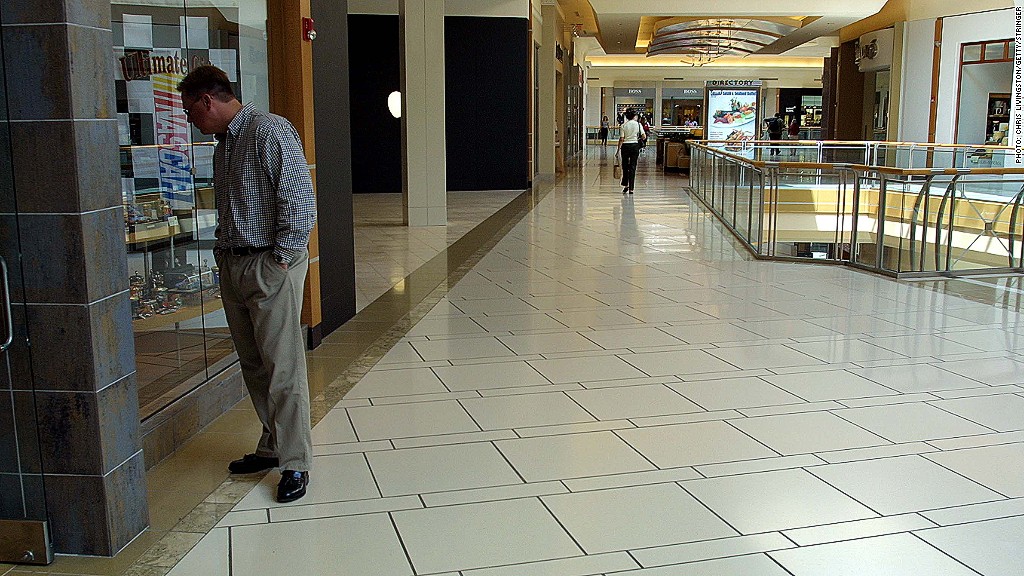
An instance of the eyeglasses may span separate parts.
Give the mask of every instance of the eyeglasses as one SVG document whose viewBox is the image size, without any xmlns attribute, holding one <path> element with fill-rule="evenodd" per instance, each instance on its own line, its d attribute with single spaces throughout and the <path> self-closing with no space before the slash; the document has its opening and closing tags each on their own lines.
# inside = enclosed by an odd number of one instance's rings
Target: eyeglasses
<svg viewBox="0 0 1024 576">
<path fill-rule="evenodd" d="M 191 117 L 191 109 L 195 107 L 198 103 L 202 101 L 205 94 L 197 99 L 190 105 L 183 109 L 183 110 L 187 120 Z"/>
</svg>

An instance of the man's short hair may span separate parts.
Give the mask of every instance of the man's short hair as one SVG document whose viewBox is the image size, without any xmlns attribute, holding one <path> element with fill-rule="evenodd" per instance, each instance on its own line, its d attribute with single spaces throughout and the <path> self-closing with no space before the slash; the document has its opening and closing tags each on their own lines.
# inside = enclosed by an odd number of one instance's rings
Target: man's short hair
<svg viewBox="0 0 1024 576">
<path fill-rule="evenodd" d="M 193 69 L 176 87 L 179 92 L 193 98 L 197 98 L 204 94 L 208 94 L 222 101 L 228 101 L 236 98 L 229 79 L 224 71 L 213 65 L 203 65 Z"/>
<path fill-rule="evenodd" d="M 631 108 L 630 108 L 625 111 L 625 115 L 627 119 L 631 120 L 635 118 L 636 116 L 636 111 Z"/>
</svg>

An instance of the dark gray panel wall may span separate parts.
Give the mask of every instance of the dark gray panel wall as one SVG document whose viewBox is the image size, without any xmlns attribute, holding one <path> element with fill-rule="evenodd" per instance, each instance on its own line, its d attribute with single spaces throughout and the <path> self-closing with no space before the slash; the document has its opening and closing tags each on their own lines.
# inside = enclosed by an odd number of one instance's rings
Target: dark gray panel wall
<svg viewBox="0 0 1024 576">
<path fill-rule="evenodd" d="M 528 187 L 529 70 L 528 19 L 514 18 L 447 16 L 445 20 L 446 130 L 447 186 L 450 191 L 524 189 Z M 358 145 L 353 148 L 353 192 L 401 192 L 401 160 L 400 121 L 389 115 L 385 100 L 391 91 L 400 90 L 399 17 L 386 15 L 349 15 L 349 47 L 352 64 L 350 95 L 352 106 L 352 130 Z"/>
<path fill-rule="evenodd" d="M 352 150 L 349 96 L 349 66 L 347 0 L 312 0 L 311 9 L 319 33 L 313 44 L 313 63 L 318 206 L 318 229 L 320 264 L 320 284 L 323 321 L 319 332 L 325 336 L 355 315 L 355 279 L 352 198 Z"/>
</svg>

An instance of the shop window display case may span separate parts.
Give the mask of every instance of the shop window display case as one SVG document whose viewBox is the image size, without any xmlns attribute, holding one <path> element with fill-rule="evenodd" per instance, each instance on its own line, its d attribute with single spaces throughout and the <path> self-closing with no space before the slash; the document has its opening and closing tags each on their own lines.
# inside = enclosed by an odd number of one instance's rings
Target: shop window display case
<svg viewBox="0 0 1024 576">
<path fill-rule="evenodd" d="M 268 109 L 268 87 L 265 32 L 266 0 L 136 0 L 111 5 L 120 150 L 121 184 L 130 297 L 134 331 L 141 417 L 145 420 L 190 392 L 236 361 L 220 300 L 219 277 L 212 250 L 215 238 L 216 216 L 212 186 L 213 138 L 195 131 L 188 122 L 176 86 L 192 67 L 210 63 L 226 71 L 241 102 L 253 102 L 259 109 Z"/>
</svg>

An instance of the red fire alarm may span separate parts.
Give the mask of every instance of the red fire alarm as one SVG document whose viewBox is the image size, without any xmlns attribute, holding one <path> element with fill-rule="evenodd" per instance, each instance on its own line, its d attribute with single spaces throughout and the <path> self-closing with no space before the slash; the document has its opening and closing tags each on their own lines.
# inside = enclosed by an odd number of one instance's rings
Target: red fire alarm
<svg viewBox="0 0 1024 576">
<path fill-rule="evenodd" d="M 306 41 L 313 41 L 316 37 L 315 23 L 313 19 L 309 17 L 303 17 L 302 22 L 303 32 L 303 36 Z"/>
</svg>

